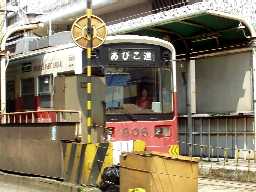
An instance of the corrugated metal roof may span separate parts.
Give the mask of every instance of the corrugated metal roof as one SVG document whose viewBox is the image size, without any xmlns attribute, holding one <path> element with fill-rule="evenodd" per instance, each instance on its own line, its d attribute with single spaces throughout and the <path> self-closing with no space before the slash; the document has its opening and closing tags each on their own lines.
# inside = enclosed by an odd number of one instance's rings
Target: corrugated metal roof
<svg viewBox="0 0 256 192">
<path fill-rule="evenodd" d="M 256 28 L 256 0 L 205 0 L 201 2 L 189 5 L 174 9 L 172 9 L 143 17 L 143 16 L 139 17 L 135 17 L 127 21 L 120 22 L 116 24 L 110 25 L 108 28 L 109 34 L 113 35 L 114 34 L 127 33 L 127 32 L 136 30 L 138 28 L 144 28 L 148 26 L 153 26 L 159 23 L 170 22 L 168 21 L 174 20 L 178 18 L 183 18 L 188 16 L 197 14 L 211 10 L 212 11 L 216 11 L 225 13 L 233 15 L 237 17 L 240 17 L 246 20 L 250 23 Z"/>
<path fill-rule="evenodd" d="M 228 49 L 236 47 L 247 47 L 251 37 L 256 37 L 256 33 L 252 24 L 250 21 L 256 16 L 256 1 L 250 0 L 246 1 L 240 0 L 226 1 L 228 0 L 208 0 L 203 2 L 197 3 L 179 8 L 165 11 L 137 18 L 111 25 L 108 28 L 110 35 L 121 34 L 132 34 L 152 36 L 160 38 L 167 38 L 172 43 L 173 43 L 177 51 L 178 55 L 185 55 L 190 54 L 190 56 L 201 54 L 204 52 L 210 52 L 223 49 Z M 255 8 L 255 10 L 249 9 L 246 16 L 240 16 L 245 10 L 243 9 L 247 8 L 248 2 L 251 2 L 250 7 Z M 245 2 L 242 7 L 241 2 Z"/>
</svg>

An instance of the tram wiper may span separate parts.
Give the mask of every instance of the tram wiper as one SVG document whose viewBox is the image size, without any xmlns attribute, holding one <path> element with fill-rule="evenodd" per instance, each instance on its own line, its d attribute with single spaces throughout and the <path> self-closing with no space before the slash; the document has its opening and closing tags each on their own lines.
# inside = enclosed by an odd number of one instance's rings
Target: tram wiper
<svg viewBox="0 0 256 192">
<path fill-rule="evenodd" d="M 137 120 L 130 112 L 129 114 L 129 110 L 124 107 L 121 107 L 122 111 L 122 114 L 128 118 L 128 119 L 133 121 L 137 121 Z"/>
<path fill-rule="evenodd" d="M 123 113 L 123 115 L 125 115 L 128 119 L 133 121 L 137 121 L 137 119 L 132 115 L 128 113 Z"/>
<path fill-rule="evenodd" d="M 137 120 L 133 115 L 128 112 L 128 110 L 123 107 L 114 107 L 116 108 L 109 109 L 110 114 L 121 115 L 119 116 L 124 116 L 128 119 L 132 121 L 137 121 Z M 110 112 L 111 111 L 113 112 Z"/>
<path fill-rule="evenodd" d="M 124 104 L 122 107 L 122 111 L 125 116 L 129 119 L 133 121 L 137 121 L 137 118 L 133 115 L 135 111 L 133 110 L 136 109 L 136 105 L 132 104 Z"/>
</svg>

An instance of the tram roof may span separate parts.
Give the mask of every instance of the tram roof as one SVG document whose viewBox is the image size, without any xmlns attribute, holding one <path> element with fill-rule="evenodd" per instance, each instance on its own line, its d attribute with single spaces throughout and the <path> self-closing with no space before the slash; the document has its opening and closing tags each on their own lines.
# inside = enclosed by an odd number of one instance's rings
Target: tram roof
<svg viewBox="0 0 256 192">
<path fill-rule="evenodd" d="M 184 15 L 180 17 L 168 16 L 168 12 L 162 12 L 134 19 L 110 26 L 109 31 L 111 35 L 116 34 L 132 34 L 152 36 L 169 40 L 175 47 L 178 55 L 185 56 L 189 53 L 190 56 L 202 54 L 226 49 L 230 49 L 244 47 L 248 47 L 248 44 L 251 38 L 256 36 L 255 33 L 254 28 L 243 19 L 226 13 L 206 10 L 208 11 L 201 11 L 191 14 Z M 125 26 L 121 28 L 119 25 Z"/>
</svg>

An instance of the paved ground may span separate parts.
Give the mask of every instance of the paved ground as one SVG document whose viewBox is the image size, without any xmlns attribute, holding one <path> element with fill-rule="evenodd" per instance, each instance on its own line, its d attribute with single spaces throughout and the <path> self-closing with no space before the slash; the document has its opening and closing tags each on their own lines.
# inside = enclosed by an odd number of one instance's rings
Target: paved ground
<svg viewBox="0 0 256 192">
<path fill-rule="evenodd" d="M 50 192 L 45 190 L 40 189 L 40 190 L 35 188 L 31 189 L 33 188 L 25 186 L 22 183 L 18 184 L 11 183 L 7 183 L 0 181 L 0 192 Z"/>
<path fill-rule="evenodd" d="M 24 177 L 8 175 L 4 176 L 5 175 L 0 175 L 0 192 L 60 192 L 67 191 L 52 184 L 56 182 L 42 179 L 31 179 Z M 256 192 L 256 180 L 253 179 L 254 183 L 246 182 L 232 181 L 224 180 L 217 178 L 213 178 L 203 177 L 199 179 L 199 192 Z M 237 166 L 232 165 L 230 161 L 228 164 L 223 167 L 234 168 L 234 166 L 237 170 Z M 205 166 L 215 167 L 214 164 L 207 163 L 202 165 Z M 252 165 L 250 165 L 250 170 L 254 170 Z M 248 170 L 245 165 L 242 169 Z M 219 161 L 219 166 L 224 166 Z M 71 192 L 72 190 L 68 190 Z M 240 164 L 240 170 L 241 166 Z M 5 178 L 8 177 L 8 179 Z M 91 191 L 93 190 L 88 190 Z"/>
<path fill-rule="evenodd" d="M 256 172 L 256 160 L 247 160 L 241 159 L 237 160 L 233 159 L 229 159 L 228 161 L 224 161 L 224 159 L 218 159 L 218 162 L 216 158 L 212 158 L 212 161 L 207 161 L 207 159 L 203 161 L 200 161 L 199 166 L 200 168 L 205 167 L 211 168 L 210 167 L 217 169 L 218 168 L 222 168 L 230 170 L 234 170 L 247 171 Z"/>
<path fill-rule="evenodd" d="M 197 192 L 256 192 L 256 183 L 235 182 L 228 181 L 215 179 L 204 178 L 200 178 L 199 181 L 199 191 Z M 9 183 L 5 183 L 1 181 L 0 182 L 0 192 L 55 192 L 50 190 L 40 189 L 40 190 L 35 188 L 31 189 L 30 187 L 25 186 L 21 183 L 17 184 Z"/>
<path fill-rule="evenodd" d="M 69 183 L 67 183 L 50 179 L 43 178 L 37 177 L 19 176 L 21 175 L 10 174 L 2 172 L 0 172 L 0 192 L 76 192 L 78 188 L 78 187 Z"/>
<path fill-rule="evenodd" d="M 199 181 L 199 192 L 256 192 L 256 183 L 240 182 L 232 181 L 228 181 L 216 179 L 202 178 L 200 178 Z"/>
</svg>

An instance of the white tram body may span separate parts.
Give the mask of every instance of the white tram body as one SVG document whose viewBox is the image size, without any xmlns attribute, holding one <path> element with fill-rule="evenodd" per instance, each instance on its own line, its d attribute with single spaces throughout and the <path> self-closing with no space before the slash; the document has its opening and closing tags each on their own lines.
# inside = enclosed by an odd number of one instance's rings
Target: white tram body
<svg viewBox="0 0 256 192">
<path fill-rule="evenodd" d="M 33 51 L 23 54 L 15 55 L 10 59 L 9 64 L 7 70 L 7 112 L 20 111 L 30 110 L 47 109 L 53 109 L 53 104 L 52 100 L 54 91 L 53 92 L 54 79 L 57 75 L 62 73 L 77 74 L 82 74 L 82 48 L 77 47 L 72 43 L 71 44 L 63 45 L 41 49 Z"/>
</svg>

